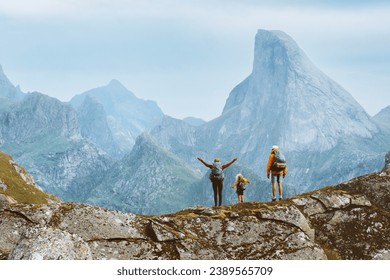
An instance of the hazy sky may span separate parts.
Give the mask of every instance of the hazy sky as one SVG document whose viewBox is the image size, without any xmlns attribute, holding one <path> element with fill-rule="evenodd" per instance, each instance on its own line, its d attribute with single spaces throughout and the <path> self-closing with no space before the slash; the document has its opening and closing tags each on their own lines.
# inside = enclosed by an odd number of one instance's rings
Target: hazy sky
<svg viewBox="0 0 390 280">
<path fill-rule="evenodd" d="M 0 0 L 0 62 L 4 71 L 13 84 L 20 85 L 23 92 L 38 91 L 65 101 L 77 94 L 109 83 L 111 79 L 117 79 L 138 97 L 156 101 L 165 114 L 178 118 L 193 116 L 209 120 L 220 115 L 230 91 L 251 73 L 253 59 L 254 38 L 258 29 L 282 30 L 291 36 L 318 67 L 352 94 L 371 116 L 390 104 L 390 1 L 355 1 L 331 0 L 327 1 L 191 0 Z"/>
</svg>

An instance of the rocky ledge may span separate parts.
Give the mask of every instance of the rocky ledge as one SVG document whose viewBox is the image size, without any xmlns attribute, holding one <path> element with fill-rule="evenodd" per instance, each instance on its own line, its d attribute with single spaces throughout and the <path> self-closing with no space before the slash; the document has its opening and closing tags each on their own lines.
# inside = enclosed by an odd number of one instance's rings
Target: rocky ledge
<svg viewBox="0 0 390 280">
<path fill-rule="evenodd" d="M 257 203 L 245 203 L 215 208 L 199 207 L 188 208 L 174 214 L 158 216 L 143 216 L 104 209 L 82 204 L 53 202 L 42 205 L 5 203 L 0 210 L 1 233 L 0 238 L 0 259 L 140 259 L 144 260 L 157 259 L 327 259 L 390 259 L 390 170 L 360 177 L 339 185 L 332 186 L 277 202 Z"/>
</svg>

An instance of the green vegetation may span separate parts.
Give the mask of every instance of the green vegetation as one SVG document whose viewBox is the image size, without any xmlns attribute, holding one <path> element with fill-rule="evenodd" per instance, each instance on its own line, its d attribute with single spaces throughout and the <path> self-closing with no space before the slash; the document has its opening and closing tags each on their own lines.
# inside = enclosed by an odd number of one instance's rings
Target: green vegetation
<svg viewBox="0 0 390 280">
<path fill-rule="evenodd" d="M 26 182 L 17 171 L 14 166 L 9 162 L 13 161 L 12 157 L 0 151 L 0 178 L 2 182 L 7 186 L 0 189 L 0 193 L 13 198 L 17 201 L 21 203 L 44 204 L 48 203 L 49 200 L 59 200 L 58 198 L 52 195 L 46 193 L 42 191 L 35 186 Z M 21 167 L 21 173 L 28 176 L 28 173 Z"/>
</svg>

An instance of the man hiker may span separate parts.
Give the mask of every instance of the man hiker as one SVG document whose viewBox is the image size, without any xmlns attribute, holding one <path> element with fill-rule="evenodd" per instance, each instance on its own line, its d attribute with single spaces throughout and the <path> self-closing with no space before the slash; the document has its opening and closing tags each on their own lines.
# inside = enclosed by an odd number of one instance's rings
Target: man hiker
<svg viewBox="0 0 390 280">
<path fill-rule="evenodd" d="M 205 166 L 211 169 L 211 172 L 209 177 L 212 183 L 213 190 L 214 194 L 214 205 L 217 206 L 217 200 L 220 207 L 222 204 L 222 196 L 223 182 L 224 178 L 223 169 L 227 168 L 237 160 L 237 156 L 230 162 L 226 164 L 221 164 L 220 160 L 217 158 L 215 158 L 213 164 L 210 164 L 206 162 L 200 157 L 196 158 L 202 162 Z"/>
<path fill-rule="evenodd" d="M 282 192 L 282 176 L 285 177 L 287 173 L 287 169 L 285 157 L 284 156 L 280 151 L 278 146 L 274 145 L 271 150 L 266 170 L 267 178 L 269 178 L 271 173 L 272 195 L 272 201 L 276 201 L 276 185 L 275 180 L 276 180 L 278 184 L 279 200 L 283 199 Z"/>
</svg>

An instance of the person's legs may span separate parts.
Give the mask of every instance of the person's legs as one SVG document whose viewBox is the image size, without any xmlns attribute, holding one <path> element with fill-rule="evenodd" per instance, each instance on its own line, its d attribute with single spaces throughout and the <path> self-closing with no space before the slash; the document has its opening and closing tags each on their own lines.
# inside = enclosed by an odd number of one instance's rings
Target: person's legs
<svg viewBox="0 0 390 280">
<path fill-rule="evenodd" d="M 221 181 L 219 182 L 218 183 L 218 188 L 219 202 L 219 206 L 223 205 L 222 204 L 222 198 L 223 182 Z"/>
<path fill-rule="evenodd" d="M 276 186 L 275 179 L 275 175 L 272 175 L 271 173 L 271 177 L 272 191 L 272 201 L 275 201 L 276 199 Z"/>
<path fill-rule="evenodd" d="M 218 188 L 217 183 L 216 181 L 213 181 L 212 184 L 214 195 L 214 206 L 217 206 L 217 192 Z"/>
<path fill-rule="evenodd" d="M 282 184 L 282 176 L 280 173 L 277 178 L 278 188 L 279 195 L 279 199 L 280 201 L 283 197 L 282 192 L 283 191 Z"/>
<path fill-rule="evenodd" d="M 279 199 L 281 200 L 283 197 L 282 192 L 283 188 L 282 187 L 282 182 L 280 182 L 279 184 L 278 182 L 279 192 Z"/>
</svg>

